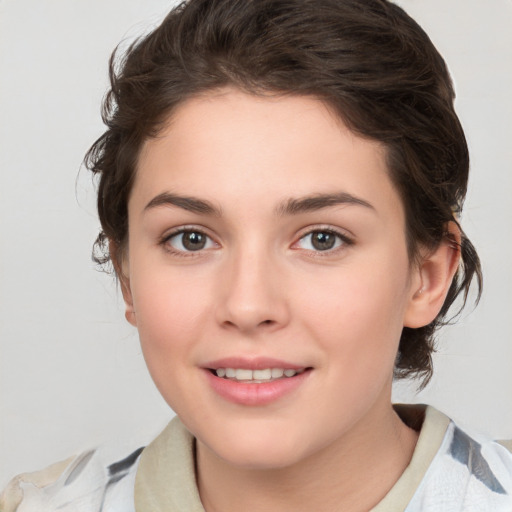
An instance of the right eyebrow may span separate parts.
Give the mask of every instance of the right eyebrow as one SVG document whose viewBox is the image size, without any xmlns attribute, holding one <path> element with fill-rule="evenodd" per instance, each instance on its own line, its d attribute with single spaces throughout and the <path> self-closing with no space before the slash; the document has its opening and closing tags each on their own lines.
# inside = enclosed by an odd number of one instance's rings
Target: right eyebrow
<svg viewBox="0 0 512 512">
<path fill-rule="evenodd" d="M 167 192 L 165 192 L 156 196 L 145 206 L 144 211 L 147 211 L 153 208 L 164 206 L 175 206 L 194 213 L 216 216 L 221 216 L 222 213 L 220 209 L 208 201 L 192 197 L 193 196 L 181 196 Z"/>
</svg>

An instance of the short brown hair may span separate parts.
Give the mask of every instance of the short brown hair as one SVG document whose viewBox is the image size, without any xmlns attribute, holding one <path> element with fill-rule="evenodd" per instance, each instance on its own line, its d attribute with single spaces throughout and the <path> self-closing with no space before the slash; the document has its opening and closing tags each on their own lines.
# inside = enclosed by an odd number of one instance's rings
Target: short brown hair
<svg viewBox="0 0 512 512">
<path fill-rule="evenodd" d="M 254 94 L 310 95 L 321 99 L 357 134 L 381 142 L 386 147 L 390 176 L 402 199 L 406 216 L 406 233 L 410 259 L 417 258 L 419 247 L 435 249 L 446 236 L 446 225 L 460 213 L 466 192 L 469 164 L 468 150 L 463 130 L 453 107 L 454 91 L 445 62 L 421 27 L 396 5 L 385 0 L 188 0 L 172 10 L 157 28 L 131 45 L 121 58 L 115 50 L 110 61 L 110 88 L 103 105 L 103 117 L 107 129 L 86 154 L 86 166 L 99 177 L 98 208 L 102 229 L 95 243 L 94 259 L 102 265 L 109 261 L 108 241 L 112 241 L 122 250 L 126 242 L 128 225 L 127 205 L 141 147 L 148 138 L 154 137 L 177 105 L 196 94 L 230 85 Z M 416 376 L 425 384 L 431 378 L 435 330 L 443 324 L 451 304 L 461 294 L 465 305 L 471 282 L 476 275 L 479 298 L 482 280 L 480 264 L 476 251 L 462 232 L 461 263 L 440 313 L 431 324 L 417 329 L 403 328 L 395 369 L 396 378 Z"/>
</svg>

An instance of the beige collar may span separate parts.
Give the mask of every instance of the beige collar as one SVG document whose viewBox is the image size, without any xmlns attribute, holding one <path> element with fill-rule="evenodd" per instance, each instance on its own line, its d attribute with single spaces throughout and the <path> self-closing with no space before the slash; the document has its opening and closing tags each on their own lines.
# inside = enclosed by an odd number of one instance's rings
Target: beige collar
<svg viewBox="0 0 512 512">
<path fill-rule="evenodd" d="M 195 457 L 194 438 L 185 428 L 177 416 L 171 421 L 159 436 L 143 450 L 137 471 L 135 485 L 135 512 L 204 512 L 196 485 L 194 461 Z"/>
<path fill-rule="evenodd" d="M 179 419 L 175 417 L 158 437 L 144 449 L 141 456 L 135 482 L 135 512 L 204 512 L 196 485 L 194 461 L 195 457 L 195 445 L 193 436 L 188 432 Z M 403 512 L 412 498 L 441 444 L 450 420 L 443 414 L 433 408 L 419 405 L 400 406 L 394 407 L 406 423 L 413 428 L 421 428 L 419 439 L 410 463 L 398 481 L 380 503 L 371 512 Z"/>
</svg>

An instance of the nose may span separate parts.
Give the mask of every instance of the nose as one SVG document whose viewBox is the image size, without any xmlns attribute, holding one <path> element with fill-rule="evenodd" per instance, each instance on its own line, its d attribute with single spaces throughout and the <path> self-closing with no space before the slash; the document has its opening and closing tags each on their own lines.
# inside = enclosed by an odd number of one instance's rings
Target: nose
<svg viewBox="0 0 512 512">
<path fill-rule="evenodd" d="M 217 310 L 219 323 L 224 327 L 238 330 L 246 334 L 253 334 L 259 332 L 276 330 L 286 325 L 289 320 L 289 306 L 287 298 L 287 290 L 283 273 L 274 259 L 264 252 L 253 247 L 238 252 L 225 262 L 226 267 L 220 276 L 220 299 Z"/>
</svg>

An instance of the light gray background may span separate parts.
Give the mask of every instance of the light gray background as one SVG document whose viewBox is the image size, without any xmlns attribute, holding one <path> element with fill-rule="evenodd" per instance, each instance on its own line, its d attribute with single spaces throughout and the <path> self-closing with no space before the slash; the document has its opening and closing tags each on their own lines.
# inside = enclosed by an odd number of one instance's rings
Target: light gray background
<svg viewBox="0 0 512 512">
<path fill-rule="evenodd" d="M 121 40 L 135 36 L 160 20 L 172 3 L 164 0 L 0 0 L 0 427 L 0 488 L 13 473 L 39 468 L 100 443 L 110 442 L 121 453 L 157 434 L 172 413 L 157 393 L 146 371 L 135 331 L 124 321 L 122 304 L 113 279 L 96 271 L 88 255 L 99 225 L 94 210 L 94 191 L 87 171 L 78 172 L 85 151 L 102 130 L 99 114 L 100 101 L 106 89 L 106 63 L 112 48 Z M 512 247 L 511 240 L 512 142 L 512 0 L 401 0 L 401 4 L 421 23 L 445 57 L 454 76 L 458 97 L 457 106 L 470 143 L 473 175 L 462 223 L 480 252 L 485 272 L 485 294 L 478 309 L 444 332 L 435 361 L 437 373 L 431 385 L 417 396 L 413 386 L 398 385 L 394 394 L 397 400 L 433 403 L 459 421 L 501 438 L 512 437 Z"/>
</svg>

